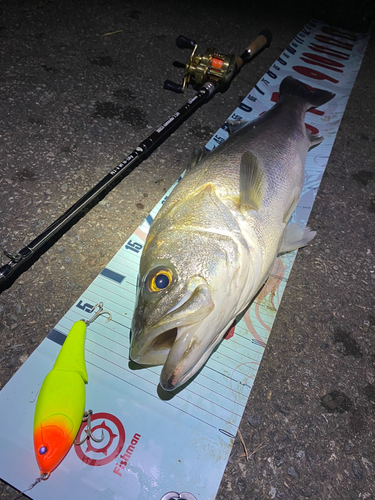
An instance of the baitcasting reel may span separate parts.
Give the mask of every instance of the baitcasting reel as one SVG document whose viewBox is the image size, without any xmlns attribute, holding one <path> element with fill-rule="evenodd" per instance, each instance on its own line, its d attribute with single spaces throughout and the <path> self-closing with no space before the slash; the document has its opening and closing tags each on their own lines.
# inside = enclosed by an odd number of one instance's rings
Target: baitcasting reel
<svg viewBox="0 0 375 500">
<path fill-rule="evenodd" d="M 164 88 L 181 94 L 189 84 L 191 84 L 199 87 L 210 80 L 226 83 L 232 78 L 236 64 L 236 59 L 234 54 L 230 53 L 226 55 L 221 54 L 212 47 L 208 48 L 203 55 L 196 55 L 197 46 L 196 42 L 179 34 L 176 41 L 177 47 L 181 49 L 192 49 L 192 53 L 188 62 L 186 65 L 179 62 L 174 63 L 175 66 L 185 68 L 185 73 L 182 85 L 176 83 L 169 80 L 164 81 Z"/>
</svg>

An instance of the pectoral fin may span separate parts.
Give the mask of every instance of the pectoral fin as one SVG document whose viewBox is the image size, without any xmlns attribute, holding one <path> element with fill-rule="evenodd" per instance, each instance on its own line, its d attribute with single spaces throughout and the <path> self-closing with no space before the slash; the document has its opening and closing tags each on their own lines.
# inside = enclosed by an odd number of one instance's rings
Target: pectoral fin
<svg viewBox="0 0 375 500">
<path fill-rule="evenodd" d="M 263 198 L 263 191 L 264 177 L 257 158 L 253 153 L 247 151 L 241 156 L 240 171 L 240 203 L 241 209 L 246 210 L 254 209 L 259 211 Z"/>
<path fill-rule="evenodd" d="M 291 217 L 294 211 L 297 206 L 300 196 L 300 189 L 296 188 L 292 196 L 291 197 L 291 202 L 290 204 L 285 211 L 283 217 L 283 223 L 287 223 Z"/>
<path fill-rule="evenodd" d="M 301 228 L 296 223 L 292 223 L 286 227 L 283 238 L 279 253 L 289 252 L 305 246 L 315 237 L 316 233 L 315 231 L 311 231 L 309 227 Z"/>
</svg>

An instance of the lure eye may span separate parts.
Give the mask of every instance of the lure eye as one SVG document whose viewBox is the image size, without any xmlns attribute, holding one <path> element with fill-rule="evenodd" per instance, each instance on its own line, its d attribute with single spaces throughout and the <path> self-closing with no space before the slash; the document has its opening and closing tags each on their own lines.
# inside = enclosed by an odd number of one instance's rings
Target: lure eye
<svg viewBox="0 0 375 500">
<path fill-rule="evenodd" d="M 171 284 L 173 275 L 172 271 L 169 269 L 159 269 L 151 278 L 149 282 L 149 290 L 152 292 L 158 292 L 162 290 L 165 290 Z"/>
<path fill-rule="evenodd" d="M 47 451 L 48 451 L 46 446 L 41 446 L 38 451 L 40 455 L 43 455 L 47 453 Z"/>
</svg>

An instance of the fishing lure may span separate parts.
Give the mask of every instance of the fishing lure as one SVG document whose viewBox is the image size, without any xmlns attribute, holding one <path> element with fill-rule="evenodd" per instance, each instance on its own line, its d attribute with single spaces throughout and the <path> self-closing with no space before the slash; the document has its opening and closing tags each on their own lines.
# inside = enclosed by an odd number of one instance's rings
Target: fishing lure
<svg viewBox="0 0 375 500">
<path fill-rule="evenodd" d="M 86 327 L 94 321 L 100 314 L 108 314 L 107 323 L 111 318 L 111 314 L 107 311 L 103 311 L 103 304 L 99 303 L 90 310 L 99 309 L 91 320 L 81 320 L 74 323 L 63 345 L 52 369 L 47 375 L 40 390 L 35 409 L 33 434 L 35 455 L 41 474 L 39 480 L 48 478 L 53 470 L 60 464 L 72 446 L 83 421 L 87 421 L 86 437 L 78 444 L 82 444 L 86 439 L 90 438 L 99 443 L 104 437 L 97 439 L 91 433 L 91 410 L 85 413 L 85 385 L 88 381 L 86 368 L 84 347 L 85 341 Z"/>
</svg>

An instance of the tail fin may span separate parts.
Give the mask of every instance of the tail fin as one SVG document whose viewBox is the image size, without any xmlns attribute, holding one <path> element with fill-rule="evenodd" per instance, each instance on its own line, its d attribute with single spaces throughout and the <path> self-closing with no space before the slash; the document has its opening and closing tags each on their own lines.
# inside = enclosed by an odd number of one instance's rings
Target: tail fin
<svg viewBox="0 0 375 500">
<path fill-rule="evenodd" d="M 280 96 L 284 96 L 288 95 L 297 96 L 302 98 L 308 102 L 313 108 L 318 107 L 330 101 L 336 94 L 321 89 L 311 90 L 302 82 L 290 76 L 288 76 L 281 81 L 280 88 Z"/>
</svg>

